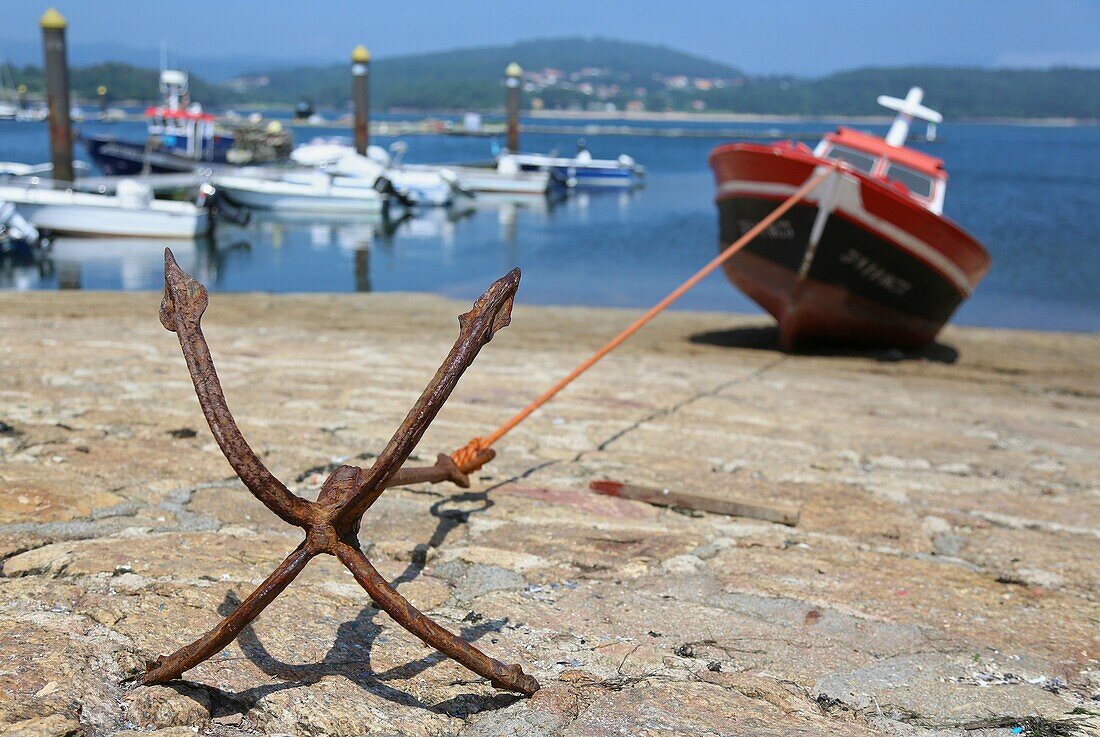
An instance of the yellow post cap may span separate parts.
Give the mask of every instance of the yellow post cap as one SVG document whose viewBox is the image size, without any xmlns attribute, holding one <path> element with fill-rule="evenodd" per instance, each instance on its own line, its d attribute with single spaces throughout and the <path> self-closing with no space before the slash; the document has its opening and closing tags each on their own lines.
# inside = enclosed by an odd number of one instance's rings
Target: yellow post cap
<svg viewBox="0 0 1100 737">
<path fill-rule="evenodd" d="M 366 63 L 370 61 L 370 54 L 366 47 L 360 44 L 353 49 L 352 56 L 352 61 L 358 63 Z"/>
<path fill-rule="evenodd" d="M 100 96 L 105 96 L 108 90 L 107 86 L 103 85 L 99 85 L 97 88 L 97 94 Z"/>
<path fill-rule="evenodd" d="M 522 69 L 519 64 L 515 62 L 511 62 L 506 69 L 506 76 L 511 77 L 520 77 L 522 74 Z"/>
<path fill-rule="evenodd" d="M 28 90 L 27 85 L 23 84 L 19 84 L 17 88 L 17 92 L 20 94 L 25 94 Z"/>
<path fill-rule="evenodd" d="M 67 26 L 67 21 L 55 8 L 51 7 L 43 14 L 40 20 L 40 27 L 44 29 L 65 29 Z"/>
</svg>

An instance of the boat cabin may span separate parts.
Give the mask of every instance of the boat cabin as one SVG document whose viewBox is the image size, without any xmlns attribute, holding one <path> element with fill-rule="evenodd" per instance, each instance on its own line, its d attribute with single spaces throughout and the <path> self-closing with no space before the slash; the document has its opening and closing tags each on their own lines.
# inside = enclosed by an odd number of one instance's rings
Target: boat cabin
<svg viewBox="0 0 1100 737">
<path fill-rule="evenodd" d="M 160 106 L 147 108 L 145 114 L 148 119 L 147 128 L 149 135 L 158 137 L 162 145 L 175 153 L 199 160 L 210 159 L 214 156 L 215 130 L 215 119 L 213 115 L 192 109 L 183 110 Z"/>
<path fill-rule="evenodd" d="M 159 139 L 160 145 L 176 154 L 199 160 L 213 160 L 215 156 L 215 119 L 213 115 L 204 112 L 198 103 L 188 104 L 188 87 L 189 81 L 187 73 L 179 70 L 162 69 L 160 76 L 160 90 L 164 99 L 164 104 L 146 109 L 147 131 L 150 136 Z"/>
<path fill-rule="evenodd" d="M 936 214 L 942 214 L 946 188 L 947 174 L 942 160 L 911 148 L 899 145 L 891 145 L 882 138 L 841 126 L 835 133 L 827 134 L 813 151 L 816 157 L 845 162 L 849 167 L 904 191 L 906 195 Z"/>
</svg>

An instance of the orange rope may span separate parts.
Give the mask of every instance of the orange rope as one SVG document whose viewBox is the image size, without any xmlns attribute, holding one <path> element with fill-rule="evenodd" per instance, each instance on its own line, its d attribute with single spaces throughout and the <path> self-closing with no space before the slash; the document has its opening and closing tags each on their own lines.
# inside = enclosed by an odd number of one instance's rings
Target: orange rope
<svg viewBox="0 0 1100 737">
<path fill-rule="evenodd" d="M 651 308 L 647 312 L 510 419 L 485 438 L 474 438 L 466 446 L 452 453 L 452 458 L 467 474 L 475 471 L 493 457 L 486 452 L 490 447 L 592 366 L 630 337 L 756 237 L 835 171 L 837 167 L 831 167 L 807 181 L 786 200 L 707 264 Z"/>
</svg>

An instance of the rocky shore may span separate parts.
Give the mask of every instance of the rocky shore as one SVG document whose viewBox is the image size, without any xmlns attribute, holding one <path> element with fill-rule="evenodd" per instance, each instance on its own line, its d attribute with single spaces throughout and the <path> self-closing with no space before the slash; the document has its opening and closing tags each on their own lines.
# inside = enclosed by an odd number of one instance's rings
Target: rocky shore
<svg viewBox="0 0 1100 737">
<path fill-rule="evenodd" d="M 140 687 L 131 681 L 147 660 L 192 640 L 234 608 L 298 542 L 299 535 L 256 502 L 233 475 L 203 421 L 175 337 L 159 326 L 155 294 L 40 293 L 0 295 L 0 733 L 15 735 L 404 735 L 907 735 L 1058 734 L 1097 728 L 1100 690 L 1100 336 L 950 328 L 925 354 L 784 355 L 763 320 L 722 314 L 676 313 L 662 317 L 502 441 L 467 493 L 442 486 L 391 489 L 367 514 L 360 537 L 373 562 L 413 603 L 495 656 L 536 676 L 544 687 L 530 700 L 504 693 L 426 647 L 378 610 L 337 561 L 320 558 L 225 652 L 168 686 Z M 423 295 L 285 296 L 214 294 L 203 324 L 230 403 L 247 438 L 273 472 L 299 494 L 315 495 L 327 470 L 341 463 L 369 466 L 448 350 L 467 305 Z M 465 377 L 416 453 L 426 462 L 494 428 L 618 330 L 633 312 L 520 307 Z M 587 487 L 596 478 L 801 506 L 798 526 L 670 509 L 594 495 Z"/>
</svg>

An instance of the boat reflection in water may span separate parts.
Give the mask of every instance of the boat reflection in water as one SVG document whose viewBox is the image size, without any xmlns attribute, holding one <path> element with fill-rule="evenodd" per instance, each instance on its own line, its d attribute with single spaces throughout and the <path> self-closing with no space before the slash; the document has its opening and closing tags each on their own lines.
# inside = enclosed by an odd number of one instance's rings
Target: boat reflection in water
<svg viewBox="0 0 1100 737">
<path fill-rule="evenodd" d="M 484 194 L 462 199 L 454 206 L 416 211 L 403 217 L 300 214 L 256 211 L 245 225 L 219 221 L 211 239 L 166 241 L 162 239 L 56 239 L 48 249 L 38 254 L 6 254 L 0 257 L 0 289 L 88 289 L 160 291 L 163 285 L 163 248 L 170 244 L 182 267 L 216 291 L 327 292 L 390 290 L 437 292 L 450 295 L 500 269 L 544 263 L 559 263 L 562 232 L 604 218 L 622 219 L 621 208 L 632 206 L 629 192 L 591 192 L 558 199 L 529 195 Z"/>
<path fill-rule="evenodd" d="M 47 252 L 10 258 L 0 263 L 0 287 L 21 290 L 50 288 L 69 289 L 155 290 L 163 286 L 164 248 L 169 243 L 182 268 L 206 281 L 216 275 L 216 262 L 211 256 L 214 247 L 210 240 L 119 238 L 59 238 L 52 240 Z"/>
<path fill-rule="evenodd" d="M 519 216 L 521 212 L 537 214 L 542 221 L 553 210 L 565 202 L 567 194 L 563 188 L 553 188 L 545 195 L 534 195 L 481 192 L 471 203 L 477 211 L 489 210 L 495 212 L 500 226 L 500 236 L 508 245 L 514 245 L 518 235 Z"/>
</svg>

